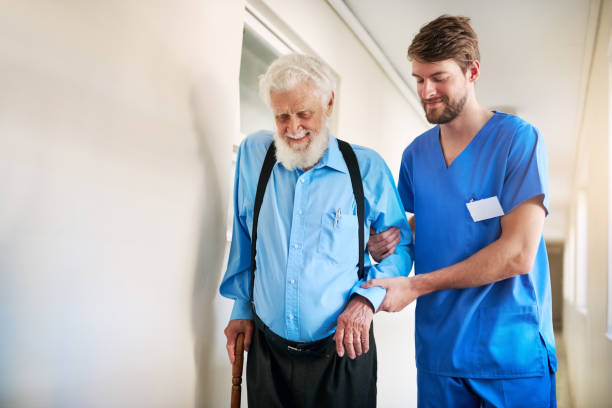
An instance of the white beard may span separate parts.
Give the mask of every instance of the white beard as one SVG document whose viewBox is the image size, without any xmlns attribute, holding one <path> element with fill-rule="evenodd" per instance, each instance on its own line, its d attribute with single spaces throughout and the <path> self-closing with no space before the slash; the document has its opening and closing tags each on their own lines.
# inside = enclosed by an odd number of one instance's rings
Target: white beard
<svg viewBox="0 0 612 408">
<path fill-rule="evenodd" d="M 298 151 L 293 149 L 284 138 L 280 137 L 276 131 L 274 134 L 274 138 L 276 149 L 276 159 L 283 164 L 283 166 L 289 170 L 293 170 L 297 168 L 302 169 L 313 167 L 322 157 L 329 145 L 329 138 L 327 129 L 324 125 L 318 134 L 311 133 L 311 142 L 305 150 Z M 294 136 L 287 133 L 286 137 L 294 139 L 303 137 L 308 131 L 303 130 L 297 135 Z"/>
</svg>

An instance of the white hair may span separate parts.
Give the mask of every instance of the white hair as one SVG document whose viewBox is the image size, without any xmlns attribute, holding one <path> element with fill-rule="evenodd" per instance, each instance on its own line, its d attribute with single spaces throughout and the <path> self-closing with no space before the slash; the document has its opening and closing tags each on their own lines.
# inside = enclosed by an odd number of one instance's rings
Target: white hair
<svg viewBox="0 0 612 408">
<path fill-rule="evenodd" d="M 329 68 L 325 63 L 315 57 L 294 53 L 282 56 L 277 59 L 270 65 L 265 74 L 259 77 L 259 88 L 260 96 L 267 106 L 271 107 L 270 96 L 270 91 L 288 91 L 293 89 L 301 82 L 307 80 L 311 80 L 317 89 L 321 101 L 324 108 L 326 107 L 336 86 L 336 81 Z"/>
</svg>

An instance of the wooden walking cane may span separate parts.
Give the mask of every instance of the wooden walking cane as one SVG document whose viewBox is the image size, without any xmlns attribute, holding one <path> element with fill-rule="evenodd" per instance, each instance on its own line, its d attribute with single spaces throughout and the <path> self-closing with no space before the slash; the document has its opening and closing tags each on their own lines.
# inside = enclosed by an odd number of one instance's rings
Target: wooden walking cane
<svg viewBox="0 0 612 408">
<path fill-rule="evenodd" d="M 244 333 L 239 333 L 236 339 L 235 352 L 235 359 L 234 363 L 232 367 L 232 380 L 231 403 L 231 408 L 240 408 L 241 402 L 241 388 L 243 367 L 244 353 Z"/>
</svg>

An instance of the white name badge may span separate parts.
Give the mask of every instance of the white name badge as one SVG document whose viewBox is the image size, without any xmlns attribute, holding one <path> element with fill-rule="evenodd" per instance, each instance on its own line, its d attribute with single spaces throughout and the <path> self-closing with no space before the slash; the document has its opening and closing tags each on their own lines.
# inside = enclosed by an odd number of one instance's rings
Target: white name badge
<svg viewBox="0 0 612 408">
<path fill-rule="evenodd" d="M 497 196 L 487 198 L 466 203 L 467 208 L 475 223 L 476 222 L 496 217 L 503 216 L 504 213 Z"/>
</svg>

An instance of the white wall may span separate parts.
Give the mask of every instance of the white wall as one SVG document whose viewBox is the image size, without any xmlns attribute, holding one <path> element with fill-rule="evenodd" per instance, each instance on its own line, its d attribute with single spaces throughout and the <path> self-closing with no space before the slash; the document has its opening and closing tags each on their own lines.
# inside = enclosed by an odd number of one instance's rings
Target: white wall
<svg viewBox="0 0 612 408">
<path fill-rule="evenodd" d="M 577 305 L 569 299 L 564 300 L 563 335 L 567 351 L 568 375 L 571 387 L 570 391 L 576 407 L 608 407 L 612 398 L 612 389 L 609 382 L 612 377 L 612 338 L 606 337 L 608 301 L 608 231 L 610 224 L 608 217 L 609 200 L 608 196 L 610 119 L 610 87 L 609 74 L 611 59 L 608 53 L 611 39 L 612 15 L 612 1 L 604 0 L 602 5 L 594 57 L 587 90 L 583 124 L 580 130 L 580 143 L 583 149 L 578 156 L 570 213 L 568 217 L 568 225 L 576 225 L 576 201 L 579 189 L 583 183 L 586 188 L 587 212 L 587 277 L 586 314 L 578 310 Z M 567 255 L 564 274 L 575 273 L 576 256 L 571 254 L 571 248 L 566 248 Z M 573 240 L 569 239 L 565 242 L 571 245 Z"/>
<path fill-rule="evenodd" d="M 232 376 L 224 355 L 222 330 L 230 306 L 216 295 L 223 259 L 232 133 L 238 131 L 238 77 L 242 27 L 242 1 L 159 1 L 115 0 L 98 2 L 42 1 L 1 2 L 0 24 L 0 332 L 0 407 L 171 407 L 226 406 Z"/>
</svg>

